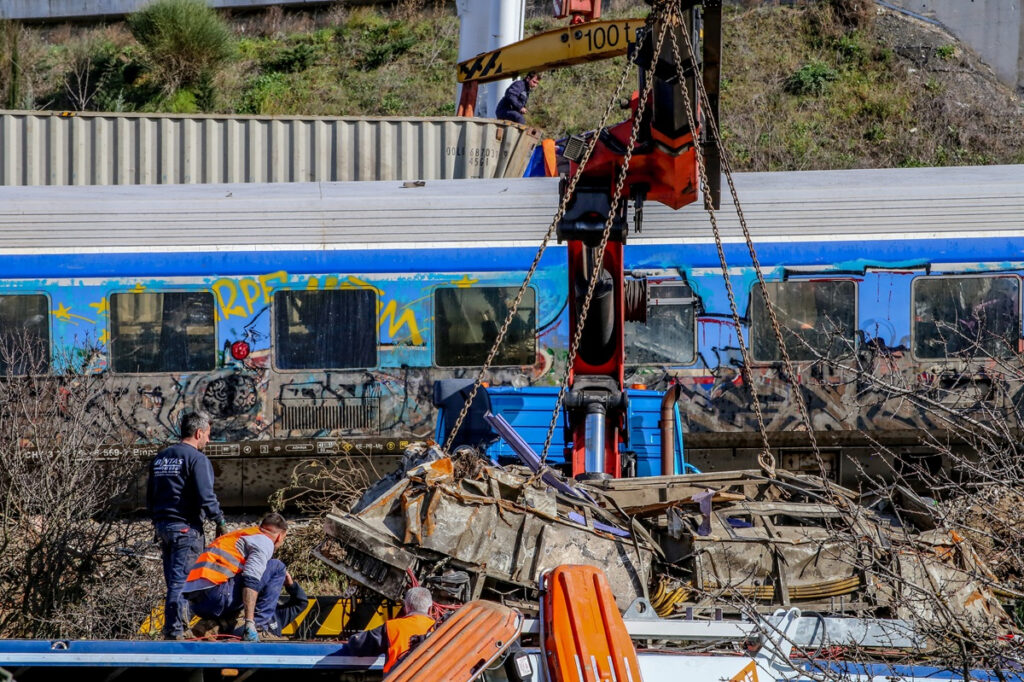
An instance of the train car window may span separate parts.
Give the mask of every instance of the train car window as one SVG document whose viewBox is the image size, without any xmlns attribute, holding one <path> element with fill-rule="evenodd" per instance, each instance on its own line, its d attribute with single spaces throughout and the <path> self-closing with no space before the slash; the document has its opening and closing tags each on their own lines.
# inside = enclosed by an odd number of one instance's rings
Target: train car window
<svg viewBox="0 0 1024 682">
<path fill-rule="evenodd" d="M 275 352 L 275 367 L 284 370 L 323 369 L 362 369 L 375 367 L 377 363 L 377 295 L 372 289 L 343 289 L 333 290 L 280 291 L 274 294 Z"/>
<path fill-rule="evenodd" d="M 1015 355 L 1020 337 L 1021 282 L 1017 276 L 983 277 L 943 277 L 921 277 L 914 280 L 912 290 L 913 324 L 912 334 L 914 355 L 921 359 L 961 359 L 978 357 L 1005 358 Z"/>
<path fill-rule="evenodd" d="M 650 283 L 648 290 L 647 323 L 625 322 L 625 342 L 626 362 L 630 365 L 690 365 L 696 360 L 695 339 L 696 300 L 690 286 L 685 282 L 674 281 L 670 282 Z"/>
<path fill-rule="evenodd" d="M 790 359 L 794 361 L 812 361 L 825 357 L 838 357 L 849 353 L 854 346 L 856 326 L 856 283 L 850 280 L 807 281 L 793 280 L 781 282 L 767 282 L 767 291 L 782 329 L 785 346 Z M 756 284 L 751 290 L 750 311 L 751 346 L 754 360 L 764 362 L 781 362 L 782 355 L 765 306 L 760 284 Z"/>
<path fill-rule="evenodd" d="M 111 295 L 110 313 L 111 337 L 109 354 L 111 370 L 120 373 L 198 372 L 215 369 L 217 346 L 214 319 L 214 298 L 211 292 L 147 292 L 143 293 L 117 293 Z"/>
<path fill-rule="evenodd" d="M 436 365 L 444 367 L 483 365 L 518 291 L 518 287 L 475 287 L 471 288 L 444 288 L 435 290 L 434 307 L 434 340 Z M 527 289 L 507 332 L 505 339 L 492 364 L 500 366 L 516 366 L 533 365 L 536 361 L 536 292 L 532 287 Z"/>
<path fill-rule="evenodd" d="M 50 367 L 50 341 L 48 296 L 41 294 L 16 294 L 14 295 L 0 295 L 0 376 L 10 376 L 48 373 Z"/>
</svg>

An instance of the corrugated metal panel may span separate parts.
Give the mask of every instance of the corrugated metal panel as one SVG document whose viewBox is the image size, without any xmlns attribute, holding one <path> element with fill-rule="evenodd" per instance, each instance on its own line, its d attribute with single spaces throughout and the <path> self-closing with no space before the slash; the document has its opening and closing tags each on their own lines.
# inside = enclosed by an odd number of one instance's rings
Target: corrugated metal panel
<svg viewBox="0 0 1024 682">
<path fill-rule="evenodd" d="M 152 0 L 1 0 L 0 4 L 0 19 L 44 20 L 88 17 L 119 16 L 134 12 L 149 4 Z M 334 0 L 206 0 L 209 6 L 217 9 L 238 8 L 259 8 L 273 5 L 310 6 L 328 4 Z M 364 0 L 357 4 L 370 4 Z"/>
<path fill-rule="evenodd" d="M 519 177 L 523 173 L 537 139 L 535 131 L 501 121 L 459 118 L 392 118 L 248 117 L 114 114 L 83 114 L 67 117 L 45 112 L 0 112 L 0 185 L 190 184 L 201 183 L 301 182 L 363 180 L 417 180 Z"/>
<path fill-rule="evenodd" d="M 488 246 L 538 245 L 558 206 L 558 180 L 554 178 L 510 178 L 485 180 L 427 181 L 423 187 L 405 187 L 399 182 L 218 185 L 186 185 L 155 187 L 0 188 L 0 253 L 168 249 L 243 250 L 284 247 L 292 249 L 367 249 L 463 245 Z M 857 240 L 922 235 L 935 239 L 950 235 L 1024 235 L 1024 166 L 971 167 L 759 173 L 735 174 L 737 188 L 755 242 L 827 239 Z M 649 202 L 645 207 L 643 233 L 629 236 L 629 244 L 710 243 L 713 239 L 707 215 L 697 203 L 676 211 Z M 727 242 L 743 241 L 735 212 L 724 205 L 717 221 Z"/>
</svg>

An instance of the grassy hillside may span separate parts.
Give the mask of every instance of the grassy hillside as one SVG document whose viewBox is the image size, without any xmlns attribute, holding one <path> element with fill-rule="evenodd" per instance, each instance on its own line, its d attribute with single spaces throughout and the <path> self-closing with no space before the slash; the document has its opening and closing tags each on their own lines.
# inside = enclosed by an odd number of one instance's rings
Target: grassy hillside
<svg viewBox="0 0 1024 682">
<path fill-rule="evenodd" d="M 738 169 L 767 170 L 1024 162 L 1024 118 L 1019 101 L 978 60 L 943 31 L 893 12 L 874 8 L 854 18 L 836 15 L 833 0 L 799 7 L 728 8 L 725 22 L 722 112 L 724 133 Z M 219 15 L 228 29 L 224 55 L 194 73 L 178 69 L 149 45 L 140 43 L 138 27 L 125 21 L 103 26 L 0 27 L 0 96 L 7 108 L 274 114 L 415 116 L 452 114 L 459 24 L 452 4 L 408 0 L 391 9 L 338 7 L 317 11 Z M 530 122 L 554 137 L 589 129 L 597 125 L 625 65 L 624 58 L 549 73 L 531 100 Z M 643 3 L 622 0 L 606 11 L 607 16 L 641 15 Z M 528 34 L 556 25 L 553 19 L 541 15 L 528 19 Z"/>
</svg>

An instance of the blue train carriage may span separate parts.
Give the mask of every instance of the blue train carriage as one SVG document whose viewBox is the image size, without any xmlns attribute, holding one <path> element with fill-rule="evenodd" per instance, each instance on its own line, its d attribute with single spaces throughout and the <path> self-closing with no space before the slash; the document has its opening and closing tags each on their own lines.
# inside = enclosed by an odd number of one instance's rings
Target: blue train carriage
<svg viewBox="0 0 1024 682">
<path fill-rule="evenodd" d="M 209 447 L 226 504 L 260 506 L 303 459 L 349 457 L 376 473 L 388 471 L 407 442 L 434 435 L 433 381 L 475 375 L 557 208 L 557 181 L 549 178 L 428 182 L 422 186 L 390 182 L 110 187 L 0 188 L 0 330 L 30 330 L 50 348 L 46 371 L 60 372 L 67 357 L 109 377 L 144 449 L 169 441 L 182 410 L 202 408 L 214 418 L 214 441 Z M 722 210 L 719 225 L 758 393 L 781 467 L 816 469 L 791 391 L 803 391 L 828 465 L 846 483 L 857 473 L 844 454 L 872 463 L 872 438 L 911 456 L 929 456 L 920 431 L 944 429 L 942 412 L 906 398 L 905 390 L 921 391 L 948 408 L 995 407 L 1015 413 L 1019 364 L 1024 168 L 992 167 L 753 174 L 736 176 L 770 295 L 777 303 L 797 377 L 786 377 L 736 217 Z M 688 459 L 704 470 L 752 466 L 759 440 L 725 287 L 707 215 L 694 205 L 675 212 L 648 205 L 641 233 L 630 236 L 625 259 L 633 276 L 649 278 L 649 324 L 627 329 L 629 381 L 658 391 L 678 382 L 683 394 L 680 413 Z M 564 249 L 553 245 L 545 255 L 490 379 L 505 387 L 552 386 L 565 366 L 567 321 Z M 642 471 L 660 473 L 649 461 Z"/>
</svg>

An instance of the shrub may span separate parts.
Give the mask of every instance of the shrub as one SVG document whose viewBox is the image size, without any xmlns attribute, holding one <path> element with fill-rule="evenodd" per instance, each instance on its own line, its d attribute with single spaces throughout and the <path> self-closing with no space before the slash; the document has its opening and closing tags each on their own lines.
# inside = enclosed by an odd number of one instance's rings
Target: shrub
<svg viewBox="0 0 1024 682">
<path fill-rule="evenodd" d="M 283 49 L 264 60 L 261 65 L 265 70 L 273 72 L 293 73 L 304 71 L 315 63 L 320 56 L 320 51 L 317 46 L 307 43 L 301 43 L 291 47 Z"/>
<path fill-rule="evenodd" d="M 289 89 L 287 77 L 280 73 L 258 75 L 248 83 L 237 109 L 238 113 L 249 114 L 257 114 L 268 113 L 266 109 L 275 103 L 284 101 L 288 97 Z"/>
<path fill-rule="evenodd" d="M 871 25 L 876 12 L 875 0 L 829 0 L 828 4 L 837 20 L 844 26 L 848 28 L 865 28 Z"/>
<path fill-rule="evenodd" d="M 834 41 L 834 48 L 839 56 L 844 62 L 857 65 L 863 64 L 866 58 L 866 52 L 860 41 L 860 35 L 855 31 L 847 34 L 844 34 Z"/>
<path fill-rule="evenodd" d="M 133 35 L 145 49 L 152 69 L 167 92 L 173 92 L 183 85 L 195 84 L 230 57 L 233 51 L 232 36 L 227 26 L 214 11 L 208 8 L 203 0 L 158 0 L 129 17 L 129 26 Z"/>
<path fill-rule="evenodd" d="M 957 50 L 956 46 L 953 44 L 946 44 L 936 48 L 936 53 L 939 58 L 944 61 L 950 61 L 956 56 Z"/>
<path fill-rule="evenodd" d="M 368 70 L 377 68 L 393 61 L 413 47 L 417 43 L 417 39 L 410 29 L 407 23 L 402 21 L 393 21 L 368 28 L 362 35 L 362 41 L 366 44 L 367 48 L 361 64 L 363 69 Z"/>
<path fill-rule="evenodd" d="M 828 83 L 836 80 L 838 76 L 837 72 L 831 67 L 821 61 L 813 61 L 804 65 L 785 80 L 785 90 L 795 95 L 806 95 L 819 96 L 825 93 L 828 87 Z"/>
</svg>

